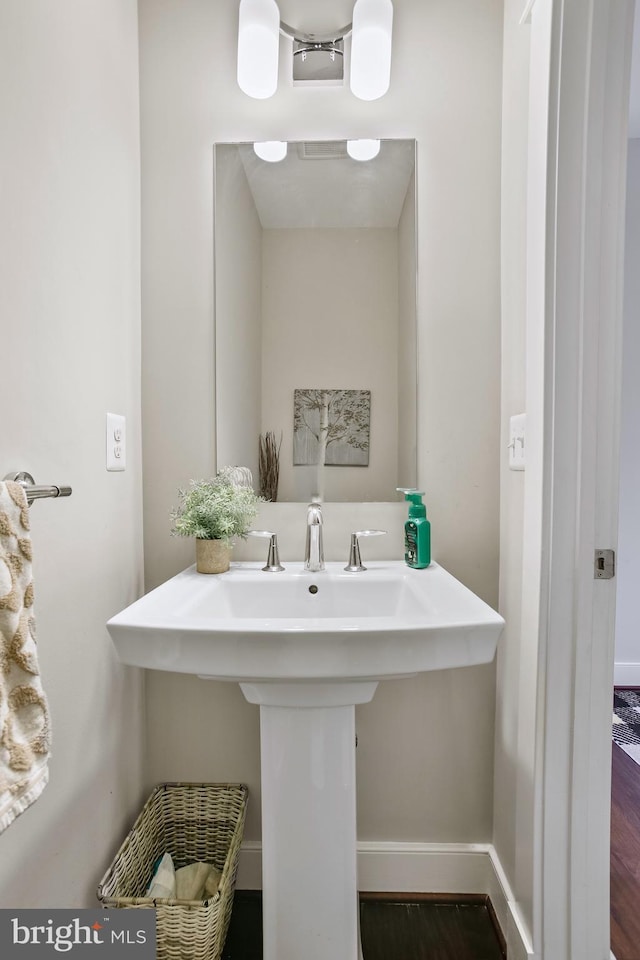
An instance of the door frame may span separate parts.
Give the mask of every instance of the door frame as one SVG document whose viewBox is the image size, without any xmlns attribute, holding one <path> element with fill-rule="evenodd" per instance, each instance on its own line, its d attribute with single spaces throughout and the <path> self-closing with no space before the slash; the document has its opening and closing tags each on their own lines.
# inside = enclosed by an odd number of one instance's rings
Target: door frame
<svg viewBox="0 0 640 960">
<path fill-rule="evenodd" d="M 609 957 L 609 846 L 612 702 L 616 581 L 594 579 L 594 550 L 617 545 L 620 380 L 627 134 L 633 0 L 538 0 L 532 12 L 534 19 L 548 9 L 549 74 L 531 75 L 532 91 L 548 89 L 547 141 L 543 204 L 532 215 L 540 220 L 528 253 L 529 279 L 543 284 L 539 310 L 527 310 L 527 470 L 523 572 L 523 629 L 536 630 L 537 644 L 533 797 L 533 879 L 532 936 L 535 956 L 543 960 L 604 960 Z M 534 574 L 533 582 L 526 579 L 527 564 Z"/>
</svg>

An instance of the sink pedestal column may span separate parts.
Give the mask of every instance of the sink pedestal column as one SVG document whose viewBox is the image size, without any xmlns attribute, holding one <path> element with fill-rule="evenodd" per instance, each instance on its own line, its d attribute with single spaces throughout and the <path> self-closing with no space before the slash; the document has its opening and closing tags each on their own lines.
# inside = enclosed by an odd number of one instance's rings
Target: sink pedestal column
<svg viewBox="0 0 640 960">
<path fill-rule="evenodd" d="M 260 704 L 261 741 L 263 921 L 263 960 L 356 960 L 360 956 L 356 851 L 355 731 L 355 704 L 369 702 L 375 693 L 377 682 L 309 683 L 240 683 L 248 702 Z"/>
</svg>

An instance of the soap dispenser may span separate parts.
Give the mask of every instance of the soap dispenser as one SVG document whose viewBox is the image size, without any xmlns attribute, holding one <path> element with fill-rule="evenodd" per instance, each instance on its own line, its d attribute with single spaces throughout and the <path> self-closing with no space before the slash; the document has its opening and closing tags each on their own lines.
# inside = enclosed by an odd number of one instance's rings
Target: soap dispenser
<svg viewBox="0 0 640 960">
<path fill-rule="evenodd" d="M 430 523 L 426 515 L 426 509 L 422 501 L 425 492 L 412 488 L 396 488 L 405 495 L 405 499 L 409 502 L 408 518 L 405 524 L 405 561 L 408 566 L 417 569 L 427 568 L 431 561 L 431 540 Z"/>
</svg>

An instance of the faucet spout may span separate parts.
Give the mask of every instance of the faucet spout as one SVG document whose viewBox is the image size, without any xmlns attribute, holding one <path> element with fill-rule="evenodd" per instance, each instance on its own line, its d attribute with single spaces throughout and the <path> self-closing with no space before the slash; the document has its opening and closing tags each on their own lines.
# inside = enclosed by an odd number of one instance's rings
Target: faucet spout
<svg viewBox="0 0 640 960">
<path fill-rule="evenodd" d="M 323 520 L 321 504 L 316 501 L 308 505 L 307 518 L 307 526 L 304 569 L 313 572 L 321 571 L 325 568 L 323 548 L 322 530 Z"/>
</svg>

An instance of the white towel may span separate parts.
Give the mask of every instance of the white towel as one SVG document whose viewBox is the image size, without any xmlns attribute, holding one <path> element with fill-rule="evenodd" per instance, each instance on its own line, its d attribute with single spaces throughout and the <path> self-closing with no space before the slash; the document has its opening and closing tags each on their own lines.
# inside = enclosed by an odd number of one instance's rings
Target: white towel
<svg viewBox="0 0 640 960">
<path fill-rule="evenodd" d="M 154 899 L 174 899 L 176 896 L 176 874 L 172 857 L 169 852 L 165 852 L 154 874 L 147 890 L 145 896 Z"/>
<path fill-rule="evenodd" d="M 24 490 L 17 482 L 0 482 L 0 833 L 39 797 L 47 782 L 50 739 L 50 726 L 48 705 L 40 680 L 35 633 L 29 511 Z"/>
</svg>

